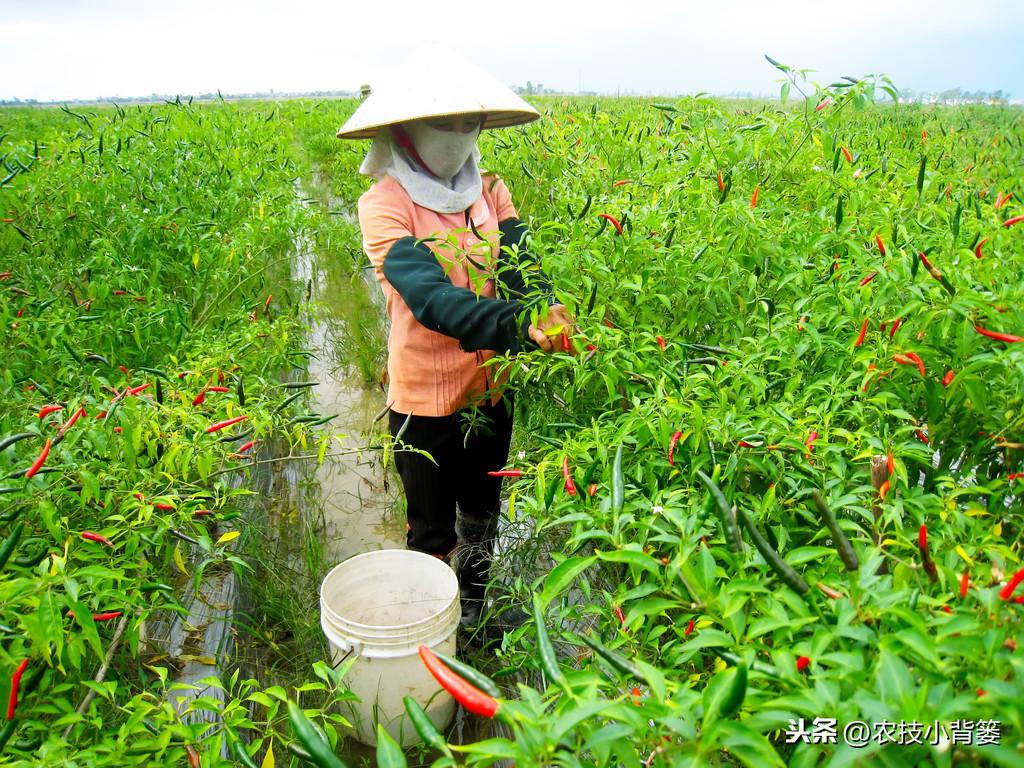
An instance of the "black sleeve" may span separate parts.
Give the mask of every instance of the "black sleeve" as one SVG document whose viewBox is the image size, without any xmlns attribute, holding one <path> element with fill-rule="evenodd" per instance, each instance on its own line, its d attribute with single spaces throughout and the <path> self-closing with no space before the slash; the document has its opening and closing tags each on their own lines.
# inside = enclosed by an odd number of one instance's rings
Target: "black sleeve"
<svg viewBox="0 0 1024 768">
<path fill-rule="evenodd" d="M 430 248 L 414 237 L 408 236 L 397 240 L 385 256 L 383 267 L 384 275 L 406 303 L 417 321 L 429 329 L 457 339 L 465 351 L 487 350 L 516 352 L 524 348 L 535 348 L 534 343 L 528 338 L 529 314 L 522 303 L 479 296 L 469 289 L 455 287 Z"/>
<path fill-rule="evenodd" d="M 500 234 L 500 257 L 496 276 L 505 296 L 522 301 L 528 308 L 546 301 L 548 305 L 554 301 L 553 290 L 550 281 L 536 260 L 522 244 L 527 230 L 525 223 L 515 217 L 506 219 L 499 223 Z"/>
</svg>

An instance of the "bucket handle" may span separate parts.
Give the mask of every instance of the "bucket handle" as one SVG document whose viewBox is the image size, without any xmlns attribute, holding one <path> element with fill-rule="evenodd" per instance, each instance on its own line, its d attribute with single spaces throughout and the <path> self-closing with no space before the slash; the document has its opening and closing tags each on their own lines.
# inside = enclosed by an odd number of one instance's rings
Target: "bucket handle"
<svg viewBox="0 0 1024 768">
<path fill-rule="evenodd" d="M 359 655 L 361 648 L 361 644 L 356 641 L 347 641 L 345 644 L 347 649 L 343 655 L 333 666 L 335 670 L 339 667 L 354 654 Z"/>
</svg>

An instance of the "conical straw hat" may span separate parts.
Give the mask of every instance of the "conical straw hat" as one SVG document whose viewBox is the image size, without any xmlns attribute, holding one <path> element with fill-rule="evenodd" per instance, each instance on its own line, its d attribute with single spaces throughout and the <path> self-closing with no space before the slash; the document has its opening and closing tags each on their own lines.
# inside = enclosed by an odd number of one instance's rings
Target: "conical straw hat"
<svg viewBox="0 0 1024 768">
<path fill-rule="evenodd" d="M 336 134 L 339 139 L 372 139 L 379 128 L 403 121 L 463 114 L 484 114 L 482 129 L 505 127 L 529 122 L 540 117 L 537 111 L 505 85 L 470 61 L 450 51 L 433 47 L 419 49 L 398 67 L 387 73 L 381 73 L 370 82 L 371 92 Z"/>
</svg>

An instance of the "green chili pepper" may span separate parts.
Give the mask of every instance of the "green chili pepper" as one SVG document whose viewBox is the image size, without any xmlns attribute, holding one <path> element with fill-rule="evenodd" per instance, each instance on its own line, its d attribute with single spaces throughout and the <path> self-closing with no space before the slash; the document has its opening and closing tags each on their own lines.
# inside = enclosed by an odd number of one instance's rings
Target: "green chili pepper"
<svg viewBox="0 0 1024 768">
<path fill-rule="evenodd" d="M 22 432 L 7 437 L 0 441 L 0 451 L 4 450 L 10 446 L 22 440 L 32 437 L 37 437 L 37 433 L 27 432 Z"/>
<path fill-rule="evenodd" d="M 634 663 L 615 651 L 608 648 L 588 635 L 581 635 L 580 639 L 614 669 L 624 675 L 634 679 L 644 679 L 643 672 Z"/>
<path fill-rule="evenodd" d="M 534 602 L 533 609 L 535 626 L 537 638 L 537 646 L 543 670 L 550 681 L 558 685 L 564 689 L 567 688 L 567 682 L 558 662 L 547 631 L 543 608 L 541 604 L 539 594 L 534 594 Z"/>
<path fill-rule="evenodd" d="M 919 196 L 922 192 L 925 174 L 927 156 L 922 154 L 917 177 L 917 189 Z"/>
<path fill-rule="evenodd" d="M 296 392 L 285 399 L 280 405 L 275 408 L 275 412 L 280 412 L 286 409 L 290 405 L 303 396 L 305 393 L 301 391 Z"/>
<path fill-rule="evenodd" d="M 289 719 L 293 732 L 304 748 L 308 751 L 310 760 L 319 768 L 346 768 L 345 764 L 334 754 L 329 745 L 316 731 L 312 723 L 307 717 L 301 708 L 293 701 L 289 699 L 287 704 Z"/>
<path fill-rule="evenodd" d="M 742 552 L 742 540 L 737 520 L 722 492 L 715 482 L 702 471 L 698 469 L 697 474 L 708 487 L 716 503 L 715 506 L 724 535 L 732 550 L 737 553 Z"/>
<path fill-rule="evenodd" d="M 489 677 L 467 664 L 454 658 L 434 649 L 434 654 L 446 665 L 459 675 L 486 693 L 494 698 L 500 698 L 502 694 L 499 688 Z"/>
<path fill-rule="evenodd" d="M 411 696 L 405 696 L 403 700 L 406 711 L 412 721 L 413 725 L 423 742 L 429 746 L 439 751 L 450 753 L 446 740 L 419 704 Z"/>
<path fill-rule="evenodd" d="M 747 668 L 745 664 L 740 663 L 735 666 L 736 672 L 728 691 L 719 708 L 719 713 L 723 718 L 727 718 L 737 711 L 744 700 L 747 687 Z"/>
<path fill-rule="evenodd" d="M 0 547 L 0 570 L 4 567 L 13 552 L 19 541 L 24 529 L 24 523 L 18 522 L 13 531 Z"/>
<path fill-rule="evenodd" d="M 0 753 L 4 749 L 8 741 L 15 732 L 16 724 L 16 720 L 8 720 L 0 731 Z"/>
<path fill-rule="evenodd" d="M 282 384 L 282 388 L 291 389 L 299 389 L 306 388 L 318 385 L 319 381 L 304 381 L 302 382 L 286 382 Z"/>
<path fill-rule="evenodd" d="M 806 594 L 809 588 L 803 578 L 787 563 L 781 557 L 764 538 L 748 516 L 743 508 L 738 508 L 737 514 L 741 522 L 750 535 L 757 549 L 782 580 L 801 595 Z"/>
<path fill-rule="evenodd" d="M 834 540 L 834 544 L 840 557 L 848 571 L 856 571 L 859 567 L 858 558 L 849 540 L 840 527 L 835 516 L 825 501 L 821 493 L 816 489 L 812 491 L 812 496 L 818 511 L 832 535 Z"/>
<path fill-rule="evenodd" d="M 545 510 L 550 509 L 551 504 L 558 487 L 558 483 L 552 479 L 551 485 L 547 487 L 545 495 Z"/>
<path fill-rule="evenodd" d="M 225 726 L 225 731 L 227 739 L 235 756 L 242 765 L 246 768 L 257 768 L 257 764 L 253 760 L 246 750 L 243 743 L 237 734 L 231 729 Z"/>
</svg>

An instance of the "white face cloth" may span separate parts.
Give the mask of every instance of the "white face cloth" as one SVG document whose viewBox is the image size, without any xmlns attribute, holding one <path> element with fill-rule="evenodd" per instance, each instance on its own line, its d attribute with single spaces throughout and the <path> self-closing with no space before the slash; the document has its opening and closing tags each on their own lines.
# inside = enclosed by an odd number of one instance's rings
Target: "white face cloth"
<svg viewBox="0 0 1024 768">
<path fill-rule="evenodd" d="M 359 170 L 361 174 L 378 179 L 388 175 L 396 179 L 415 203 L 431 210 L 443 213 L 457 213 L 465 210 L 474 204 L 483 192 L 479 168 L 480 154 L 475 142 L 480 129 L 468 134 L 441 131 L 416 121 L 403 124 L 417 151 L 427 165 L 439 173 L 451 171 L 451 167 L 461 158 L 461 163 L 452 174 L 443 180 L 422 169 L 396 143 L 387 129 L 378 130 L 370 149 Z M 442 139 L 428 138 L 423 142 L 420 138 L 439 133 Z M 429 130 L 423 132 L 418 125 Z"/>
<path fill-rule="evenodd" d="M 469 158 L 475 147 L 480 128 L 468 133 L 441 130 L 433 127 L 423 121 L 416 120 L 405 124 L 405 128 L 417 152 L 427 166 L 439 179 L 446 181 L 455 176 Z"/>
</svg>

